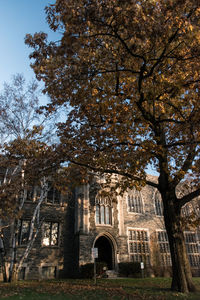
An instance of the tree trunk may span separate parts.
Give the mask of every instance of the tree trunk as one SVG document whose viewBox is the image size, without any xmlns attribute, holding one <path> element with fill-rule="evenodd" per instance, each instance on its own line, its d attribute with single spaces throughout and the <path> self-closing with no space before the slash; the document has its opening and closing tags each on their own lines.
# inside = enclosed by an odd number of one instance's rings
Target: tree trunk
<svg viewBox="0 0 200 300">
<path fill-rule="evenodd" d="M 0 254 L 1 266 L 3 277 L 4 282 L 7 282 L 7 276 L 5 262 L 4 255 L 5 257 L 5 249 L 3 239 L 3 234 L 1 234 L 0 237 Z"/>
<path fill-rule="evenodd" d="M 42 220 L 36 229 L 36 230 L 29 241 L 23 254 L 19 261 L 16 271 L 17 275 L 18 273 L 21 269 L 24 261 L 28 256 L 30 252 L 31 251 L 35 240 L 38 234 L 39 230 L 41 227 L 43 220 Z"/>
<path fill-rule="evenodd" d="M 11 258 L 10 263 L 9 271 L 9 275 L 8 282 L 10 282 L 14 279 L 13 278 L 15 279 L 15 269 L 16 265 L 15 267 L 16 263 L 16 233 L 14 232 L 12 240 Z"/>
<path fill-rule="evenodd" d="M 191 268 L 189 262 L 187 254 L 185 242 L 184 235 L 181 222 L 181 211 L 179 207 L 175 204 L 177 199 L 176 200 L 174 192 L 174 200 L 172 195 L 170 198 L 165 196 L 166 194 L 170 195 L 169 191 L 162 195 L 163 199 L 164 208 L 164 215 L 165 225 L 168 236 L 170 248 L 172 263 L 172 279 L 171 290 L 186 293 L 195 291 L 196 289 L 193 283 L 192 278 Z"/>
<path fill-rule="evenodd" d="M 1 263 L 2 272 L 3 276 L 3 281 L 6 282 L 7 282 L 7 276 L 5 263 L 4 256 L 2 251 L 0 251 Z"/>
<path fill-rule="evenodd" d="M 38 234 L 42 224 L 43 220 L 44 219 L 40 220 L 40 209 L 41 205 L 46 198 L 49 189 L 48 184 L 46 177 L 43 177 L 42 181 L 41 179 L 41 192 L 40 197 L 36 206 L 33 212 L 33 215 L 30 223 L 30 227 L 28 241 L 27 245 L 24 252 L 19 261 L 16 270 L 16 275 L 21 269 L 24 261 L 25 261 L 29 254 L 33 246 L 35 240 Z M 36 221 L 37 218 L 37 223 Z"/>
</svg>

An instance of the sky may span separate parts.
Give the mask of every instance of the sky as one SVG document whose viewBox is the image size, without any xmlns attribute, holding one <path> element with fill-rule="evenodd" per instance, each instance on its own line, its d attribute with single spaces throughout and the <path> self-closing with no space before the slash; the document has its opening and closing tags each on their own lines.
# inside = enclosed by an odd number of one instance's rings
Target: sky
<svg viewBox="0 0 200 300">
<path fill-rule="evenodd" d="M 11 82 L 12 75 L 19 73 L 22 73 L 28 81 L 35 77 L 33 72 L 30 66 L 30 62 L 29 55 L 31 52 L 31 48 L 28 47 L 24 42 L 25 35 L 28 33 L 33 34 L 37 32 L 43 31 L 49 34 L 49 39 L 55 38 L 55 34 L 50 30 L 46 22 L 44 9 L 46 5 L 50 4 L 55 3 L 55 0 L 0 0 L 0 90 L 2 90 L 4 82 Z"/>
</svg>

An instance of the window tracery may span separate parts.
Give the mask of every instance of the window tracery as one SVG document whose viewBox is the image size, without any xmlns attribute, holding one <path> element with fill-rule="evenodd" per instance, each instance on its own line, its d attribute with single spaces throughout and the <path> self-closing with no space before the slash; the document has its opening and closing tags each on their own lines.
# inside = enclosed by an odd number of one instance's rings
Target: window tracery
<svg viewBox="0 0 200 300">
<path fill-rule="evenodd" d="M 138 229 L 129 229 L 128 234 L 129 250 L 129 254 L 131 258 L 132 261 L 137 262 L 144 262 L 147 264 L 151 263 L 150 262 L 150 258 L 149 239 L 148 233 L 146 230 Z"/>
<path fill-rule="evenodd" d="M 96 197 L 95 203 L 96 205 L 96 224 L 112 225 L 112 202 L 110 198 L 108 197 L 102 198 L 104 197 Z"/>
<path fill-rule="evenodd" d="M 144 213 L 143 203 L 140 191 L 135 190 L 130 194 L 128 196 L 128 210 L 129 212 L 140 213 Z"/>
<path fill-rule="evenodd" d="M 158 216 L 163 216 L 163 205 L 160 193 L 158 192 L 156 192 L 155 195 L 154 199 L 155 203 L 155 214 Z"/>
</svg>

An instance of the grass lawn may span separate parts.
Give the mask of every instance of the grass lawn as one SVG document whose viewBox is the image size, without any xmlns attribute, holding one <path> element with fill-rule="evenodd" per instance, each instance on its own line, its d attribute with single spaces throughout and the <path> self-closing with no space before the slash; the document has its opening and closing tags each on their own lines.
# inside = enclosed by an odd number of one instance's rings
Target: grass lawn
<svg viewBox="0 0 200 300">
<path fill-rule="evenodd" d="M 130 278 L 128 279 L 101 279 L 97 280 L 97 285 L 95 286 L 93 280 L 62 280 L 40 281 L 19 281 L 15 283 L 7 284 L 9 283 L 0 283 L 0 299 L 19 300 L 55 300 L 92 299 L 96 300 L 105 299 L 147 299 L 158 299 L 162 300 L 167 299 L 193 299 L 200 300 L 200 278 L 194 278 L 194 281 L 198 289 L 199 289 L 197 293 L 184 294 L 180 293 L 172 293 L 170 290 L 170 286 L 171 278 L 148 278 L 140 279 Z"/>
</svg>

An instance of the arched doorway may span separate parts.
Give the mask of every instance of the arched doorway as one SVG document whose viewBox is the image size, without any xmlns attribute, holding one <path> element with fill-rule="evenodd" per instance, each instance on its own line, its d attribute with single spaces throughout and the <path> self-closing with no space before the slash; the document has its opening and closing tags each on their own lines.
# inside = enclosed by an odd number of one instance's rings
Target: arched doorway
<svg viewBox="0 0 200 300">
<path fill-rule="evenodd" d="M 114 256 L 114 249 L 113 244 L 111 240 L 105 236 L 100 236 L 95 242 L 94 247 L 97 248 L 98 248 L 98 258 L 95 260 L 99 262 L 104 262 L 106 263 L 109 270 L 115 269 L 114 268 L 115 261 Z"/>
</svg>

